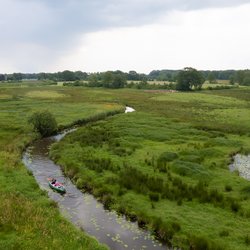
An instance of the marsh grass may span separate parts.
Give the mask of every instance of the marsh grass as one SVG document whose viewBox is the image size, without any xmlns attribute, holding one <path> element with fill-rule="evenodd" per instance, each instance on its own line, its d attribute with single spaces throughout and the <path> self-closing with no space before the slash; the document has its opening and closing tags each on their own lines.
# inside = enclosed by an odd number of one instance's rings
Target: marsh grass
<svg viewBox="0 0 250 250">
<path fill-rule="evenodd" d="M 65 137 L 62 141 L 51 148 L 51 157 L 60 164 L 67 175 L 72 178 L 79 188 L 91 192 L 103 202 L 106 208 L 115 209 L 133 221 L 137 220 L 139 226 L 150 228 L 161 239 L 184 249 L 224 249 L 246 249 L 247 241 L 243 238 L 249 235 L 250 224 L 248 220 L 250 208 L 249 201 L 249 183 L 234 173 L 229 172 L 227 166 L 235 152 L 248 152 L 250 147 L 249 136 L 249 111 L 250 89 L 245 88 L 205 91 L 197 93 L 168 93 L 129 89 L 112 90 L 91 88 L 29 85 L 22 86 L 7 84 L 0 87 L 0 160 L 1 198 L 4 202 L 0 206 L 0 248 L 9 249 L 28 249 L 32 246 L 40 244 L 42 248 L 51 247 L 69 249 L 70 244 L 75 249 L 100 249 L 96 242 L 76 230 L 60 217 L 57 208 L 49 202 L 45 194 L 40 191 L 33 178 L 20 163 L 21 150 L 37 136 L 32 133 L 26 119 L 34 112 L 47 108 L 52 112 L 62 129 L 68 125 L 92 123 Z M 99 122 L 98 119 L 106 118 L 107 111 L 113 114 L 114 110 L 120 110 L 125 104 L 131 106 L 138 112 L 124 115 L 119 114 Z M 29 222 L 24 225 L 28 212 L 33 209 Z M 63 236 L 56 231 L 58 226 L 63 228 Z M 225 228 L 230 228 L 229 236 L 222 233 Z M 24 208 L 18 207 L 23 202 Z"/>
<path fill-rule="evenodd" d="M 48 199 L 46 192 L 40 190 L 31 173 L 21 163 L 21 154 L 25 147 L 38 136 L 33 133 L 27 121 L 33 112 L 46 108 L 50 110 L 58 121 L 61 126 L 66 126 L 75 122 L 79 119 L 104 118 L 104 114 L 120 109 L 121 105 L 114 103 L 101 100 L 91 104 L 91 98 L 96 95 L 95 90 L 93 96 L 88 93 L 68 89 L 66 94 L 64 89 L 51 86 L 26 85 L 25 87 L 20 84 L 1 84 L 0 89 L 0 201 L 0 249 L 80 249 L 107 249 L 95 240 L 77 229 L 66 220 L 61 217 L 56 204 Z"/>
<path fill-rule="evenodd" d="M 174 245 L 179 245 L 184 249 L 192 247 L 194 249 L 245 249 L 245 242 L 240 240 L 241 234 L 246 235 L 250 225 L 246 220 L 250 206 L 246 189 L 247 181 L 227 170 L 233 153 L 249 149 L 248 133 L 250 126 L 246 115 L 249 104 L 245 90 L 238 89 L 193 93 L 152 93 L 141 91 L 123 89 L 118 91 L 110 90 L 110 94 L 119 98 L 121 102 L 128 103 L 135 108 L 137 112 L 125 115 L 118 115 L 105 121 L 95 123 L 80 129 L 52 147 L 51 156 L 68 171 L 79 185 L 101 199 L 107 207 L 115 209 L 128 217 L 138 221 L 138 226 L 151 228 L 159 238 Z M 228 235 L 222 230 L 229 227 L 233 228 Z M 178 225 L 172 226 L 171 221 L 178 221 Z M 226 119 L 227 114 L 234 119 Z M 221 225 L 216 224 L 219 219 Z M 232 105 L 236 108 L 231 109 Z"/>
</svg>

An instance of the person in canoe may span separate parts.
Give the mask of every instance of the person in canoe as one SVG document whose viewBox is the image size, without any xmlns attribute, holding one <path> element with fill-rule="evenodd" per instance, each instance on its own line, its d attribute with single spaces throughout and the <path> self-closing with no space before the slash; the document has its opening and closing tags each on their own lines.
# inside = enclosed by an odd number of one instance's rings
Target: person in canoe
<svg viewBox="0 0 250 250">
<path fill-rule="evenodd" d="M 65 193 L 66 192 L 65 187 L 54 178 L 53 177 L 51 181 L 49 181 L 49 186 L 53 189 L 61 193 Z"/>
<path fill-rule="evenodd" d="M 55 185 L 56 183 L 56 179 L 53 178 L 51 182 L 52 185 Z"/>
</svg>

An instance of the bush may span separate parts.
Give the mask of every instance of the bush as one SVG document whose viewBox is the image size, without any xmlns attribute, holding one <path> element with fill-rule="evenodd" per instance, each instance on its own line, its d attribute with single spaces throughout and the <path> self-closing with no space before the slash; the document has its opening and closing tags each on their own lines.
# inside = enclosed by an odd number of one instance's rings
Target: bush
<svg viewBox="0 0 250 250">
<path fill-rule="evenodd" d="M 39 132 L 42 137 L 50 136 L 51 135 L 57 132 L 58 126 L 57 128 L 57 123 L 54 117 L 50 112 L 45 110 L 46 111 L 36 112 L 29 118 L 28 122 L 32 124 L 35 131 Z"/>
<path fill-rule="evenodd" d="M 225 191 L 228 192 L 232 191 L 232 186 L 228 184 L 226 184 L 225 187 Z"/>
<path fill-rule="evenodd" d="M 151 192 L 150 191 L 149 196 L 150 200 L 153 201 L 157 201 L 155 202 L 159 201 L 160 198 L 159 193 Z"/>
</svg>

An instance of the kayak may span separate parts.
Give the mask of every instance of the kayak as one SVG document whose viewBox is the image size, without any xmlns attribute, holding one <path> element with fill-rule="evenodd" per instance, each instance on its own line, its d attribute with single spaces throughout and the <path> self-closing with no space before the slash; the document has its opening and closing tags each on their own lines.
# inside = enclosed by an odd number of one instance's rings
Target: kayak
<svg viewBox="0 0 250 250">
<path fill-rule="evenodd" d="M 53 184 L 50 182 L 49 183 L 50 188 L 60 193 L 65 193 L 66 191 L 65 187 L 60 183 L 56 182 L 57 183 Z"/>
</svg>

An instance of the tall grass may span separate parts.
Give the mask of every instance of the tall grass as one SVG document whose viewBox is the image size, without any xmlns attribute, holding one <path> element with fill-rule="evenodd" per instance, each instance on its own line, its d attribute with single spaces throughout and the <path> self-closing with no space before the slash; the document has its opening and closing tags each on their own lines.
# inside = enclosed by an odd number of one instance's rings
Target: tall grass
<svg viewBox="0 0 250 250">
<path fill-rule="evenodd" d="M 230 161 L 232 153 L 249 146 L 248 133 L 249 124 L 240 116 L 241 124 L 236 127 L 237 120 L 225 120 L 224 116 L 226 112 L 233 114 L 229 107 L 234 103 L 238 110 L 244 110 L 248 105 L 246 99 L 240 99 L 239 89 L 232 89 L 231 92 L 237 91 L 237 96 L 225 90 L 219 93 L 226 98 L 216 97 L 218 91 L 208 92 L 200 92 L 197 97 L 192 93 L 181 96 L 182 100 L 168 94 L 154 93 L 131 90 L 109 91 L 113 95 L 118 96 L 123 102 L 132 106 L 138 111 L 134 113 L 115 116 L 105 121 L 97 122 L 80 129 L 52 147 L 51 155 L 69 174 L 74 169 L 72 177 L 81 188 L 91 192 L 102 200 L 105 206 L 124 214 L 131 220 L 137 220 L 140 226 L 151 228 L 159 238 L 174 245 L 179 245 L 184 249 L 188 248 L 197 249 L 244 249 L 245 243 L 238 239 L 242 234 L 246 235 L 250 225 L 246 220 L 249 209 L 248 199 L 242 189 L 248 183 L 228 171 L 227 165 Z M 216 118 L 216 123 L 211 121 L 213 116 L 210 111 L 222 112 Z M 229 224 L 232 229 L 226 237 L 222 232 Z M 215 218 L 220 219 L 220 226 L 216 227 Z M 234 226 L 240 224 L 241 230 Z"/>
<path fill-rule="evenodd" d="M 126 215 L 131 220 L 137 220 L 140 226 L 150 228 L 159 238 L 183 249 L 247 249 L 250 224 L 248 220 L 250 208 L 248 190 L 249 183 L 235 174 L 228 171 L 227 166 L 234 152 L 247 152 L 250 147 L 249 138 L 249 110 L 250 90 L 241 88 L 224 90 L 202 91 L 198 93 L 168 93 L 129 89 L 116 90 L 61 87 L 55 86 L 30 86 L 26 87 L 8 85 L 0 87 L 0 180 L 1 196 L 0 211 L 0 248 L 9 249 L 28 249 L 35 245 L 44 249 L 52 247 L 71 249 L 100 249 L 96 242 L 76 230 L 60 217 L 57 209 L 38 188 L 33 178 L 20 163 L 20 156 L 24 146 L 36 137 L 31 131 L 26 122 L 31 113 L 48 108 L 53 114 L 62 128 L 71 125 L 79 125 L 90 124 L 69 135 L 62 141 L 51 148 L 51 156 L 62 166 L 65 173 L 73 179 L 79 188 L 89 191 L 101 199 L 107 208 L 114 209 Z M 121 109 L 125 104 L 134 107 L 137 112 L 131 114 L 112 116 L 116 111 Z M 63 236 L 58 232 L 57 227 L 62 227 Z M 105 118 L 108 113 L 111 117 L 102 121 L 96 121 Z M 30 218 L 26 221 L 30 212 Z"/>
</svg>

